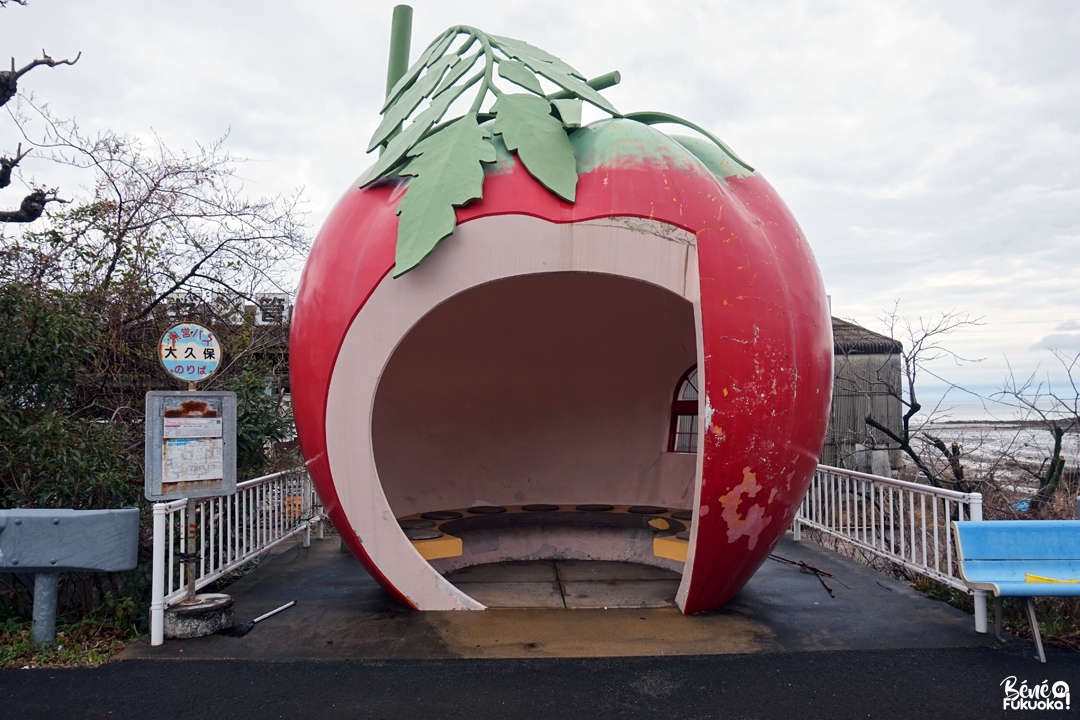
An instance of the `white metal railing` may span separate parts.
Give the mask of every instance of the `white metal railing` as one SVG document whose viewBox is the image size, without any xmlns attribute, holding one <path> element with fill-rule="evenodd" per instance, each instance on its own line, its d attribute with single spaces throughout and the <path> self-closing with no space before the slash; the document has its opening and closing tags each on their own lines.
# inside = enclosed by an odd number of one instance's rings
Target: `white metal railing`
<svg viewBox="0 0 1080 720">
<path fill-rule="evenodd" d="M 194 547 L 188 547 L 188 501 L 184 499 L 153 505 L 153 563 L 151 613 L 151 645 L 159 645 L 163 643 L 164 610 L 186 595 L 185 567 L 177 555 L 197 553 L 195 568 L 195 588 L 200 589 L 241 566 L 256 559 L 267 550 L 298 533 L 303 533 L 303 546 L 309 546 L 311 526 L 318 525 L 318 536 L 322 537 L 323 508 L 305 468 L 268 475 L 238 484 L 234 495 L 196 500 L 194 516 L 196 539 Z"/>
<path fill-rule="evenodd" d="M 970 592 L 959 576 L 959 566 L 950 526 L 952 520 L 982 521 L 982 493 L 965 493 L 823 465 L 819 465 L 794 520 L 793 531 L 796 540 L 801 539 L 801 528 L 810 528 L 955 588 Z M 986 632 L 985 591 L 974 591 L 976 631 Z"/>
</svg>

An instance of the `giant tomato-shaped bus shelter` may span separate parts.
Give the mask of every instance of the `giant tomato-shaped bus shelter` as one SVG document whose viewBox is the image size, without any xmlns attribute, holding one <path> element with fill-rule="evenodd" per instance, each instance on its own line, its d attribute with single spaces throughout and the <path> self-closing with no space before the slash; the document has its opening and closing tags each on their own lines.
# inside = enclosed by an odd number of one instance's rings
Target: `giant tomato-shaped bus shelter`
<svg viewBox="0 0 1080 720">
<path fill-rule="evenodd" d="M 290 361 L 293 405 L 303 454 L 330 518 L 360 562 L 398 602 L 422 610 L 484 609 L 443 575 L 476 564 L 529 559 L 595 559 L 644 563 L 682 572 L 676 603 L 686 614 L 717 607 L 735 596 L 787 530 L 817 464 L 827 424 L 833 365 L 830 319 L 822 282 L 806 238 L 773 187 L 720 144 L 707 138 L 669 136 L 651 126 L 658 115 L 618 116 L 578 128 L 554 100 L 551 117 L 560 117 L 576 175 L 572 201 L 551 188 L 559 183 L 501 119 L 497 100 L 493 120 L 475 112 L 449 124 L 472 122 L 493 152 L 480 148 L 481 196 L 453 202 L 450 229 L 420 255 L 402 246 L 406 223 L 417 223 L 403 199 L 431 167 L 414 165 L 445 127 L 403 152 L 388 138 L 382 158 L 399 151 L 406 172 L 382 174 L 346 192 L 320 231 L 303 274 L 293 316 Z M 434 73 L 431 46 L 419 65 Z M 511 57 L 534 69 L 503 37 Z M 452 181 L 465 188 L 472 177 L 463 171 Z"/>
</svg>

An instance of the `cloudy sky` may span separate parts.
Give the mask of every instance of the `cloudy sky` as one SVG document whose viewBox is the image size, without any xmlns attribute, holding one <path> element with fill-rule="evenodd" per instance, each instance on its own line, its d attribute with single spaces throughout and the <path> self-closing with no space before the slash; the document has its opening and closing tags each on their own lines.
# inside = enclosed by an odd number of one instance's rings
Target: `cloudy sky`
<svg viewBox="0 0 1080 720">
<path fill-rule="evenodd" d="M 816 253 L 836 314 L 880 330 L 879 317 L 895 303 L 913 320 L 956 309 L 984 322 L 954 335 L 950 346 L 979 364 L 934 366 L 943 377 L 986 393 L 1000 386 L 1009 362 L 1019 375 L 1055 364 L 1047 347 L 1080 352 L 1080 41 L 1080 5 L 1070 0 L 1017 2 L 727 1 L 664 3 L 641 0 L 415 2 L 413 57 L 444 28 L 459 23 L 522 39 L 558 55 L 590 77 L 618 69 L 624 82 L 604 93 L 624 112 L 662 109 L 710 128 L 770 179 L 798 218 Z M 31 0 L 30 6 L 0 9 L 0 50 L 21 65 L 45 49 L 56 58 L 84 53 L 75 68 L 36 69 L 20 86 L 87 129 L 103 128 L 148 137 L 155 133 L 178 149 L 230 132 L 227 148 L 252 160 L 242 168 L 251 194 L 276 194 L 304 187 L 313 232 L 344 189 L 370 161 L 362 151 L 379 118 L 393 3 L 370 0 L 242 1 Z M 0 117 L 0 150 L 11 151 L 18 138 L 8 119 Z M 24 179 L 56 177 L 54 169 L 27 161 Z M 22 197 L 14 186 L 0 195 L 4 207 Z M 81 180 L 71 177 L 64 192 L 74 195 Z"/>
</svg>

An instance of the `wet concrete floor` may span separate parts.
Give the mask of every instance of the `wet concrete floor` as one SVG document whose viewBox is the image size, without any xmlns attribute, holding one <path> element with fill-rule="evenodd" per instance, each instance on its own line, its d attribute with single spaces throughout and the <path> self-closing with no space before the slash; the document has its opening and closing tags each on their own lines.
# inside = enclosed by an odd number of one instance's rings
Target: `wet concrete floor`
<svg viewBox="0 0 1080 720">
<path fill-rule="evenodd" d="M 621 563 L 550 562 L 501 564 L 458 571 L 451 579 L 480 600 L 498 606 L 482 612 L 414 612 L 395 605 L 349 554 L 340 552 L 337 537 L 285 549 L 226 590 L 234 597 L 237 622 L 247 620 L 294 599 L 298 605 L 260 624 L 242 639 L 218 636 L 188 640 L 169 640 L 155 649 L 145 640 L 121 653 L 119 660 L 176 658 L 278 660 L 594 657 L 733 654 L 835 650 L 926 649 L 993 646 L 993 634 L 975 634 L 972 616 L 924 596 L 911 587 L 810 542 L 795 542 L 787 536 L 774 551 L 775 556 L 812 565 L 836 576 L 825 579 L 836 595 L 832 598 L 816 576 L 786 563 L 768 560 L 737 597 L 721 609 L 685 617 L 672 605 L 678 577 L 656 569 Z"/>
<path fill-rule="evenodd" d="M 622 562 L 567 560 L 506 562 L 468 567 L 447 574 L 446 578 L 464 592 L 490 608 L 558 608 L 581 609 L 651 608 L 676 607 L 675 598 L 681 578 L 679 573 L 659 568 Z"/>
</svg>

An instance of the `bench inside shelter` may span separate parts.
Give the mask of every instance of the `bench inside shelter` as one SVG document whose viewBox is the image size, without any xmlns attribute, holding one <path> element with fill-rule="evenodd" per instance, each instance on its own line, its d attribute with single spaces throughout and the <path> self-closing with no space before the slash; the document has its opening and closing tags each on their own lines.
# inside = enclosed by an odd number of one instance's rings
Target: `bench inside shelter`
<svg viewBox="0 0 1080 720">
<path fill-rule="evenodd" d="M 1001 640 L 1001 618 L 1002 602 L 1005 597 L 1015 597 L 1023 600 L 1041 663 L 1046 662 L 1033 601 L 1033 597 L 1080 597 L 1080 520 L 1062 521 L 1023 520 L 1019 521 L 953 521 L 961 576 L 970 589 L 990 591 L 995 597 L 995 619 L 997 638 Z"/>
<path fill-rule="evenodd" d="M 397 519 L 403 532 L 422 556 L 444 573 L 472 565 L 509 560 L 540 559 L 621 559 L 680 571 L 687 553 L 692 512 L 656 506 L 620 506 L 600 504 L 563 505 L 545 504 L 529 504 L 518 506 L 483 505 L 466 508 L 427 512 Z"/>
</svg>

